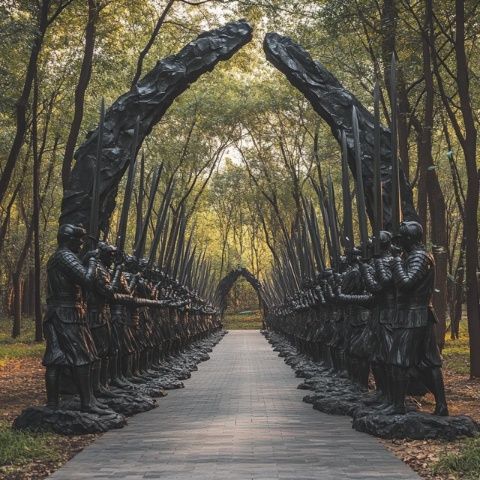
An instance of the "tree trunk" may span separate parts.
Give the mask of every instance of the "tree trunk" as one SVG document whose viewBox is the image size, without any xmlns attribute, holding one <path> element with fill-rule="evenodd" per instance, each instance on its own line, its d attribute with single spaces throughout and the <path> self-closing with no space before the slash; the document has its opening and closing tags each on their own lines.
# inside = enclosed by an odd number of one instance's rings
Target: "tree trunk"
<svg viewBox="0 0 480 480">
<path fill-rule="evenodd" d="M 31 281 L 32 268 L 28 268 L 28 273 L 25 277 L 23 281 L 23 285 L 22 290 L 23 291 L 22 298 L 22 315 L 29 317 L 31 316 L 33 310 L 31 309 L 32 301 L 32 293 L 31 289 L 33 284 Z"/>
<path fill-rule="evenodd" d="M 32 138 L 33 160 L 33 181 L 32 198 L 33 204 L 31 226 L 33 233 L 34 261 L 34 281 L 29 286 L 29 295 L 33 293 L 34 301 L 35 341 L 43 341 L 41 301 L 41 270 L 40 247 L 40 216 L 41 200 L 40 198 L 41 154 L 38 147 L 38 81 L 36 71 L 34 78 L 34 88 L 32 106 Z"/>
<path fill-rule="evenodd" d="M 12 277 L 13 298 L 12 307 L 13 318 L 12 333 L 12 338 L 17 338 L 21 334 L 22 312 L 22 277 L 21 272 L 15 272 Z"/>
<path fill-rule="evenodd" d="M 15 338 L 20 335 L 21 331 L 22 311 L 22 300 L 23 292 L 22 285 L 23 275 L 22 275 L 24 264 L 29 252 L 32 241 L 33 233 L 33 227 L 31 223 L 27 228 L 26 235 L 23 247 L 16 262 L 15 269 L 12 275 L 13 299 L 13 320 L 12 337 Z"/>
<path fill-rule="evenodd" d="M 132 90 L 134 89 L 141 76 L 143 68 L 143 63 L 145 58 L 152 46 L 156 39 L 161 28 L 165 21 L 167 15 L 176 0 L 169 0 L 163 11 L 159 17 L 150 37 L 147 43 L 139 55 L 135 72 L 132 80 L 131 89 Z"/>
<path fill-rule="evenodd" d="M 438 179 L 437 170 L 433 162 L 432 151 L 432 138 L 434 111 L 434 86 L 431 61 L 430 45 L 433 41 L 433 31 L 431 24 L 431 18 L 433 17 L 432 0 L 425 0 L 424 28 L 422 34 L 423 72 L 425 83 L 425 103 L 424 122 L 421 134 L 422 144 L 422 154 L 426 169 L 426 182 L 431 222 L 431 238 L 436 265 L 435 291 L 433 297 L 433 302 L 438 321 L 436 328 L 437 343 L 442 351 L 445 339 L 447 302 L 447 272 L 448 268 L 447 249 L 448 244 L 446 218 L 446 205 L 444 196 Z"/>
<path fill-rule="evenodd" d="M 422 136 L 418 133 L 417 144 L 417 150 L 418 154 L 417 158 L 419 174 L 418 172 L 417 197 L 417 209 L 422 226 L 423 226 L 425 238 L 427 237 L 428 209 L 428 201 L 426 181 L 427 181 L 427 169 L 425 163 L 425 158 L 423 154 Z"/>
<path fill-rule="evenodd" d="M 463 310 L 464 292 L 464 284 L 465 270 L 464 259 L 465 241 L 463 237 L 455 278 L 454 301 L 454 309 L 453 316 L 451 322 L 452 326 L 451 331 L 451 339 L 459 339 L 459 327 L 462 315 Z"/>
<path fill-rule="evenodd" d="M 96 24 L 98 17 L 98 6 L 96 0 L 87 0 L 88 10 L 88 18 L 86 27 L 84 53 L 78 81 L 75 92 L 74 108 L 74 112 L 69 134 L 66 144 L 64 158 L 62 166 L 62 181 L 64 192 L 67 187 L 69 177 L 75 148 L 83 119 L 84 109 L 85 94 L 90 81 L 92 70 L 92 63 L 96 37 Z"/>
<path fill-rule="evenodd" d="M 45 0 L 41 2 L 38 17 L 38 29 L 31 49 L 30 56 L 25 75 L 24 85 L 20 96 L 16 103 L 16 130 L 12 145 L 1 176 L 0 177 L 0 203 L 2 202 L 7 191 L 8 186 L 23 145 L 27 126 L 27 121 L 26 117 L 27 111 L 27 107 L 33 83 L 40 51 L 42 47 L 44 36 L 48 26 L 48 14 L 51 0 Z"/>
<path fill-rule="evenodd" d="M 477 273 L 479 256 L 478 249 L 478 228 L 479 180 L 476 162 L 476 156 L 477 134 L 471 101 L 469 85 L 469 74 L 467 58 L 465 48 L 465 21 L 464 0 L 455 0 L 456 19 L 455 54 L 456 58 L 458 91 L 465 132 L 463 148 L 468 181 L 465 207 L 466 277 L 467 293 L 466 297 L 470 346 L 470 373 L 472 377 L 480 377 L 480 316 L 479 293 Z"/>
</svg>

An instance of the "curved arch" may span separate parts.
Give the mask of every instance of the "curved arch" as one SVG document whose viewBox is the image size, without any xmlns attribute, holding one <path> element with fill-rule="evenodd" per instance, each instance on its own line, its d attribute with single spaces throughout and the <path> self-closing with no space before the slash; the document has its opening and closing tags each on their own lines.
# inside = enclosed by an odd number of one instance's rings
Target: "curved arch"
<svg viewBox="0 0 480 480">
<path fill-rule="evenodd" d="M 319 62 L 314 60 L 304 48 L 287 37 L 274 33 L 268 33 L 264 41 L 264 50 L 268 61 L 286 76 L 290 83 L 304 95 L 318 114 L 329 125 L 336 140 L 340 143 L 341 131 L 345 132 L 347 139 L 348 160 L 352 173 L 356 179 L 354 156 L 354 146 L 351 109 L 353 105 L 357 107 L 360 129 L 360 140 L 362 152 L 362 176 L 365 189 L 368 214 L 373 217 L 374 194 L 373 190 L 374 164 L 374 118 L 372 113 L 349 91 L 340 83 L 338 79 Z M 383 206 L 385 229 L 391 229 L 391 201 L 392 195 L 391 172 L 391 161 L 392 151 L 390 130 L 381 127 L 381 147 L 380 156 L 383 197 Z M 420 221 L 413 200 L 412 188 L 402 168 L 400 174 L 400 184 L 404 219 Z"/>
<path fill-rule="evenodd" d="M 239 277 L 245 278 L 250 285 L 254 288 L 262 304 L 262 306 L 265 310 L 265 303 L 263 299 L 261 282 L 247 269 L 243 267 L 238 267 L 227 274 L 219 283 L 216 290 L 216 294 L 222 317 L 227 307 L 227 297 L 232 287 Z"/>
<path fill-rule="evenodd" d="M 112 214 L 119 185 L 123 175 L 128 167 L 131 151 L 134 147 L 139 150 L 144 139 L 161 119 L 174 100 L 203 74 L 213 70 L 218 63 L 229 59 L 241 48 L 252 39 L 252 27 L 243 20 L 236 22 L 231 22 L 220 28 L 200 34 L 198 38 L 192 41 L 176 54 L 168 56 L 162 60 L 138 82 L 135 88 L 120 96 L 105 113 L 104 130 L 101 147 L 100 200 L 99 224 L 102 231 L 106 231 Z M 89 230 L 91 198 L 99 131 L 99 127 L 88 133 L 87 138 L 75 153 L 76 162 L 71 172 L 68 187 L 64 193 L 59 223 L 81 224 Z M 139 131 L 138 142 L 135 146 L 134 131 L 138 117 Z"/>
</svg>

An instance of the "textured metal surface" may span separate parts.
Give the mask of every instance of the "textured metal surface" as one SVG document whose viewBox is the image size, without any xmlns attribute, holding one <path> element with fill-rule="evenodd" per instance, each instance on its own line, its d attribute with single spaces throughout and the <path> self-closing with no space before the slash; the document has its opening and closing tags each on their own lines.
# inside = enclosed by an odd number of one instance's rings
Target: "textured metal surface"
<svg viewBox="0 0 480 480">
<path fill-rule="evenodd" d="M 243 46 L 251 40 L 252 30 L 249 24 L 243 21 L 229 23 L 221 28 L 203 33 L 195 40 L 186 45 L 181 51 L 162 60 L 137 84 L 135 89 L 124 94 L 117 99 L 106 112 L 101 152 L 100 198 L 101 209 L 99 217 L 100 228 L 104 231 L 114 208 L 118 186 L 124 173 L 128 167 L 132 144 L 135 140 L 134 132 L 137 116 L 139 117 L 139 140 L 136 148 L 139 149 L 144 139 L 161 119 L 174 100 L 203 74 L 213 69 L 218 62 L 228 59 Z M 63 199 L 60 223 L 83 224 L 88 231 L 98 134 L 98 128 L 88 134 L 86 140 L 75 153 L 76 162 L 71 174 L 69 185 Z"/>
<path fill-rule="evenodd" d="M 373 219 L 374 197 L 373 187 L 374 183 L 374 116 L 361 104 L 359 100 L 340 83 L 336 77 L 332 74 L 318 61 L 314 61 L 310 55 L 305 49 L 288 38 L 275 33 L 268 33 L 264 42 L 264 49 L 268 60 L 285 75 L 290 82 L 303 93 L 310 102 L 315 110 L 327 123 L 331 127 L 333 135 L 341 144 L 341 133 L 345 132 L 347 142 L 349 166 L 355 176 L 354 142 L 352 124 L 352 106 L 356 107 L 358 116 L 360 141 L 362 153 L 362 172 L 369 217 Z M 391 177 L 391 139 L 390 130 L 381 127 L 380 151 L 381 179 L 383 187 L 384 223 L 386 229 L 390 229 L 391 223 L 391 196 L 392 192 Z M 400 184 L 402 196 L 402 205 L 405 220 L 419 220 L 413 203 L 412 190 L 402 169 L 400 175 Z"/>
</svg>

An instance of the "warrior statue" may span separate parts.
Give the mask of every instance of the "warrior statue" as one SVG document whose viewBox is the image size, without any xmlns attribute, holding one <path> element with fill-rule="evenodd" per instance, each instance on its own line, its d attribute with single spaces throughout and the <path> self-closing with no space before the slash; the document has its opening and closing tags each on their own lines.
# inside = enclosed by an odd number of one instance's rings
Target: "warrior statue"
<svg viewBox="0 0 480 480">
<path fill-rule="evenodd" d="M 370 308 L 372 304 L 372 295 L 365 291 L 365 286 L 360 271 L 358 254 L 361 250 L 353 249 L 349 256 L 350 269 L 343 275 L 342 284 L 337 289 L 336 293 L 337 301 L 347 306 L 346 313 L 349 323 L 346 352 L 348 356 L 348 365 L 350 374 L 353 381 L 363 390 L 368 390 L 368 380 L 370 368 L 369 362 L 370 350 L 370 342 L 365 338 L 367 333 L 369 333 L 369 324 L 371 312 Z"/>
<path fill-rule="evenodd" d="M 92 365 L 92 378 L 94 394 L 98 396 L 109 395 L 107 386 L 109 381 L 109 360 L 110 356 L 115 357 L 116 352 L 112 352 L 110 306 L 109 302 L 113 299 L 113 288 L 111 282 L 110 268 L 116 255 L 116 248 L 103 242 L 98 242 L 98 259 L 96 273 L 92 286 L 87 292 L 87 311 L 88 321 L 99 359 Z"/>
<path fill-rule="evenodd" d="M 392 261 L 393 277 L 397 292 L 397 305 L 396 314 L 393 324 L 393 340 L 389 360 L 394 372 L 394 403 L 390 410 L 383 413 L 405 413 L 405 400 L 409 370 L 416 370 L 420 373 L 422 381 L 433 394 L 436 402 L 435 415 L 447 416 L 448 412 L 441 369 L 441 359 L 435 336 L 435 328 L 436 319 L 431 302 L 434 289 L 435 273 L 434 259 L 431 254 L 427 253 L 422 243 L 423 235 L 423 227 L 416 221 L 407 221 L 400 224 L 398 241 L 404 251 L 404 259 L 397 254 Z"/>
<path fill-rule="evenodd" d="M 387 231 L 380 231 L 380 256 L 368 263 L 364 262 L 360 266 L 366 289 L 374 295 L 374 300 L 372 328 L 374 340 L 374 346 L 372 350 L 371 367 L 375 382 L 378 395 L 376 399 L 381 401 L 381 407 L 388 407 L 393 401 L 391 376 L 387 364 L 392 342 L 392 333 L 391 322 L 395 315 L 396 301 L 392 273 L 390 268 L 392 259 L 391 246 L 392 235 Z"/>
<path fill-rule="evenodd" d="M 127 314 L 126 307 L 123 303 L 113 300 L 110 304 L 110 309 L 112 332 L 112 340 L 114 343 L 113 353 L 109 363 L 111 382 L 112 386 L 122 389 L 134 386 L 129 383 L 123 373 L 122 366 L 123 359 L 134 352 L 131 337 L 127 328 Z M 130 290 L 127 280 L 123 271 L 125 267 L 123 263 L 118 262 L 115 268 L 112 283 L 115 293 L 125 296 L 130 296 Z M 117 259 L 120 260 L 118 252 Z"/>
<path fill-rule="evenodd" d="M 46 340 L 46 349 L 43 361 L 46 371 L 47 407 L 57 409 L 59 404 L 59 383 L 61 368 L 70 368 L 79 393 L 82 411 L 93 413 L 105 414 L 106 410 L 96 400 L 92 393 L 90 381 L 91 364 L 97 360 L 95 346 L 88 325 L 81 289 L 91 290 L 94 281 L 97 264 L 96 256 L 90 256 L 86 269 L 77 255 L 81 250 L 86 233 L 83 228 L 68 223 L 60 226 L 57 236 L 58 248 L 47 262 L 47 310 L 44 320 L 44 332 Z"/>
</svg>

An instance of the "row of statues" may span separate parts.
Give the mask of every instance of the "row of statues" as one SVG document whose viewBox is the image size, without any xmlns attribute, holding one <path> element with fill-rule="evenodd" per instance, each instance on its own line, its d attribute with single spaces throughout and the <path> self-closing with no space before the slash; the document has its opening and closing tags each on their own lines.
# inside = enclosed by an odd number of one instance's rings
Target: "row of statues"
<svg viewBox="0 0 480 480">
<path fill-rule="evenodd" d="M 58 230 L 58 247 L 47 263 L 47 309 L 44 321 L 46 348 L 43 363 L 46 368 L 47 407 L 54 410 L 62 407 L 59 394 L 69 390 L 79 394 L 81 411 L 101 415 L 110 410 L 103 400 L 118 396 L 122 390 L 131 390 L 152 378 L 164 359 L 221 327 L 217 309 L 198 294 L 156 268 L 149 267 L 147 261 L 120 252 L 113 246 L 100 241 L 94 250 L 85 251 L 86 230 L 79 226 L 64 223 Z M 72 386 L 68 387 L 68 377 Z"/>
<path fill-rule="evenodd" d="M 359 248 L 355 248 L 342 258 L 338 272 L 327 268 L 313 279 L 305 280 L 296 294 L 285 298 L 284 302 L 269 306 L 266 322 L 268 328 L 286 336 L 304 353 L 318 361 L 323 361 L 331 370 L 332 374 L 349 378 L 363 391 L 368 390 L 370 373 L 375 380 L 377 413 L 386 415 L 406 413 L 405 398 L 410 393 L 430 391 L 435 397 L 435 415 L 448 416 L 448 411 L 441 368 L 442 362 L 435 335 L 436 320 L 431 301 L 434 290 L 435 266 L 433 256 L 423 247 L 423 227 L 415 220 L 400 223 L 399 234 L 393 238 L 389 231 L 380 231 L 380 254 L 362 258 Z"/>
</svg>

